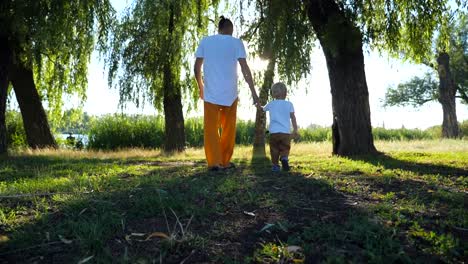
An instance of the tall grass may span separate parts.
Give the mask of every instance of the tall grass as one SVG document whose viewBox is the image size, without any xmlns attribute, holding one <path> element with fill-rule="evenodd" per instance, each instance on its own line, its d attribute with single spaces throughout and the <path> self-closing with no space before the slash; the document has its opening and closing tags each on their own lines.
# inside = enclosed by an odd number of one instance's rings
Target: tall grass
<svg viewBox="0 0 468 264">
<path fill-rule="evenodd" d="M 7 139 L 7 143 L 10 148 L 16 149 L 26 147 L 27 145 L 26 137 L 24 128 L 22 118 L 20 113 L 15 111 L 7 111 L 6 114 L 6 121 Z"/>
<path fill-rule="evenodd" d="M 161 117 L 141 116 L 115 115 L 107 115 L 95 120 L 92 124 L 88 134 L 89 138 L 88 147 L 92 149 L 105 149 L 107 150 L 125 148 L 159 148 L 164 142 L 164 121 Z"/>
<path fill-rule="evenodd" d="M 115 114 L 94 118 L 87 133 L 89 137 L 88 148 L 92 149 L 111 150 L 126 148 L 161 148 L 165 141 L 164 130 L 164 121 L 162 117 L 153 116 L 129 115 Z M 422 140 L 441 139 L 441 126 L 435 126 L 425 130 L 413 129 L 396 129 L 374 128 L 373 131 L 374 139 L 381 141 Z M 27 145 L 25 134 L 20 113 L 16 112 L 7 112 L 7 127 L 8 143 L 11 148 L 21 148 Z M 186 147 L 198 147 L 203 146 L 203 118 L 190 118 L 185 121 L 186 143 Z M 295 142 L 318 142 L 331 141 L 332 133 L 330 127 L 322 127 L 316 126 L 312 128 L 299 129 L 300 137 Z M 254 121 L 248 121 L 238 120 L 237 124 L 236 139 L 236 144 L 243 145 L 252 145 L 254 136 Z M 468 139 L 468 119 L 460 123 L 461 136 L 465 139 Z"/>
<path fill-rule="evenodd" d="M 136 147 L 141 148 L 160 148 L 164 143 L 165 138 L 164 133 L 164 121 L 162 117 L 142 116 L 112 115 L 107 115 L 95 120 L 92 124 L 88 134 L 89 138 L 88 147 L 92 149 L 100 149 L 111 150 Z M 185 121 L 186 147 L 199 147 L 203 145 L 203 118 L 190 118 Z M 237 124 L 236 139 L 236 143 L 242 145 L 250 144 L 253 142 L 254 130 L 254 123 L 251 121 L 245 121 L 239 120 Z"/>
<path fill-rule="evenodd" d="M 412 129 L 400 128 L 402 129 L 393 129 L 377 128 L 373 128 L 373 135 L 375 140 L 388 140 L 392 141 L 399 140 L 418 140 L 431 139 L 435 139 L 435 135 L 426 130 Z"/>
</svg>

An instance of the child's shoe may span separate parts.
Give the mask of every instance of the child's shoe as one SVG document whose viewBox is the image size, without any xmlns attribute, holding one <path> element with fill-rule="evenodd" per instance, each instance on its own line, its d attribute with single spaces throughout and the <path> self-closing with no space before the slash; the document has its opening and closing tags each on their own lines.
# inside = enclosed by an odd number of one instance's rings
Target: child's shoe
<svg viewBox="0 0 468 264">
<path fill-rule="evenodd" d="M 287 156 L 283 156 L 285 157 L 281 157 L 280 159 L 282 166 L 283 171 L 289 171 L 290 169 L 288 158 Z"/>
<path fill-rule="evenodd" d="M 272 168 L 272 172 L 280 172 L 280 166 L 278 165 L 273 165 Z"/>
</svg>

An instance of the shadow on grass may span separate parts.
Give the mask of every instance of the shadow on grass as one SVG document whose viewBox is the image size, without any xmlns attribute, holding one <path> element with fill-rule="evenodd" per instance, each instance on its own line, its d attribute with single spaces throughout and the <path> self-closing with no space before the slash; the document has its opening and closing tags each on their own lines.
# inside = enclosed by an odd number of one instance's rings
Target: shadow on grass
<svg viewBox="0 0 468 264">
<path fill-rule="evenodd" d="M 382 166 L 387 169 L 408 171 L 412 172 L 416 174 L 438 174 L 442 176 L 450 177 L 467 176 L 468 174 L 468 169 L 449 166 L 445 165 L 425 163 L 421 163 L 397 159 L 389 155 L 385 154 L 380 154 L 378 155 L 352 156 L 350 159 L 355 160 L 366 162 L 374 165 L 375 166 Z M 418 153 L 414 153 L 420 156 L 431 154 Z"/>
<path fill-rule="evenodd" d="M 354 262 L 358 263 L 369 262 L 377 263 L 410 262 L 410 253 L 405 251 L 408 244 L 404 238 L 394 236 L 393 231 L 375 220 L 375 216 L 367 211 L 363 204 L 355 197 L 338 192 L 329 182 L 320 179 L 312 178 L 302 173 L 294 172 L 294 163 L 292 172 L 272 173 L 270 159 L 254 157 L 252 161 L 252 169 L 256 175 L 260 175 L 266 184 L 256 185 L 255 189 L 262 193 L 269 193 L 276 201 L 276 206 L 272 207 L 275 213 L 270 213 L 268 220 L 257 226 L 257 232 L 267 224 L 274 224 L 269 233 L 263 232 L 248 251 L 249 255 L 254 255 L 254 249 L 257 256 L 262 256 L 261 251 L 262 245 L 269 243 L 301 246 L 304 251 L 307 263 L 338 262 Z M 429 259 L 434 258 L 419 251 L 416 255 L 420 259 Z"/>
<path fill-rule="evenodd" d="M 215 173 L 207 173 L 204 165 L 196 162 L 191 165 L 160 166 L 165 162 L 153 162 L 154 167 L 141 175 L 116 175 L 119 181 L 126 183 L 117 186 L 105 185 L 107 189 L 101 192 L 85 194 L 48 196 L 42 199 L 28 198 L 9 200 L 1 205 L 14 210 L 34 209 L 42 215 L 32 220 L 23 215 L 24 219 L 18 226 L 0 225 L 0 232 L 11 239 L 0 244 L 0 261 L 5 263 L 24 262 L 64 263 L 78 261 L 92 256 L 92 262 L 158 262 L 160 258 L 166 263 L 179 263 L 184 260 L 188 263 L 244 263 L 254 261 L 252 257 L 255 253 L 259 259 L 268 257 L 257 252 L 267 243 L 298 245 L 304 249 L 307 263 L 342 261 L 363 262 L 410 262 L 410 256 L 422 261 L 432 257 L 422 252 L 407 252 L 405 240 L 394 236 L 391 230 L 379 223 L 354 200 L 336 190 L 327 181 L 311 178 L 296 172 L 272 174 L 269 159 L 249 160 L 239 160 L 237 169 Z M 74 168 L 75 164 L 64 159 L 54 158 L 49 161 L 45 159 L 33 160 L 45 166 L 53 165 Z M 99 160 L 85 160 L 91 170 L 109 163 L 120 163 L 117 159 Z M 155 232 L 162 232 L 173 239 L 162 239 L 161 234 L 145 241 L 146 236 Z M 26 166 L 27 162 L 20 159 L 12 162 L 17 162 Z"/>
</svg>

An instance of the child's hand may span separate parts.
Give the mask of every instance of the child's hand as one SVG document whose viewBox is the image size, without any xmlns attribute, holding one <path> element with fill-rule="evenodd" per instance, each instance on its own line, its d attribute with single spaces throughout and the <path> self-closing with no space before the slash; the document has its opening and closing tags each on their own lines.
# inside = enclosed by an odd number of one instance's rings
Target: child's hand
<svg viewBox="0 0 468 264">
<path fill-rule="evenodd" d="M 257 102 L 255 105 L 257 109 L 263 111 L 263 108 L 260 103 Z"/>
</svg>

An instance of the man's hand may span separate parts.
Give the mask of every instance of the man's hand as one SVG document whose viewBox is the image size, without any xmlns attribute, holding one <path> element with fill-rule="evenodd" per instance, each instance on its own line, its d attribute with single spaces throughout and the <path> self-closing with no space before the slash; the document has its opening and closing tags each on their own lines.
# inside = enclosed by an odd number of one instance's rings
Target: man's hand
<svg viewBox="0 0 468 264">
<path fill-rule="evenodd" d="M 259 110 L 263 111 L 263 108 L 259 102 L 258 101 L 254 103 L 254 104 L 258 110 Z"/>
<path fill-rule="evenodd" d="M 199 95 L 201 100 L 205 99 L 204 98 L 204 84 L 201 73 L 201 69 L 203 64 L 203 58 L 196 58 L 196 60 L 194 66 L 194 72 L 198 87 L 199 87 Z"/>
<path fill-rule="evenodd" d="M 256 93 L 252 95 L 253 97 L 253 98 L 254 103 L 252 104 L 256 105 L 260 105 L 261 106 L 259 97 L 258 97 Z"/>
<path fill-rule="evenodd" d="M 242 72 L 245 79 L 251 91 L 254 103 L 254 105 L 258 103 L 259 102 L 259 98 L 255 90 L 254 83 L 250 69 L 245 58 L 239 58 L 238 60 L 241 67 Z"/>
<path fill-rule="evenodd" d="M 202 100 L 204 100 L 204 84 L 202 84 L 200 88 L 199 86 L 199 98 Z"/>
</svg>

